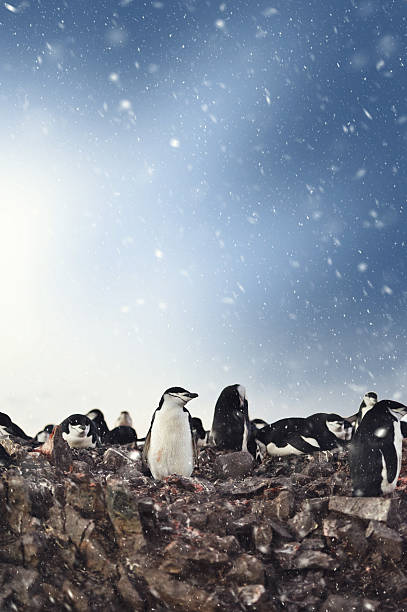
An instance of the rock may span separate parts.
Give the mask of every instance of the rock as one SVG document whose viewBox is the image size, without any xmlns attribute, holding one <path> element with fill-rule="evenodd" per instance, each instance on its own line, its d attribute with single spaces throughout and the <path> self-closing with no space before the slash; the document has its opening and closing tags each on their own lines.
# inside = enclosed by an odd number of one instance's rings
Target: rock
<svg viewBox="0 0 407 612">
<path fill-rule="evenodd" d="M 361 521 L 357 519 L 353 518 L 338 517 L 338 515 L 332 514 L 323 520 L 322 526 L 323 534 L 326 538 L 331 538 L 343 544 L 354 554 L 358 556 L 363 556 L 366 552 L 368 547 L 368 543 L 366 539 L 365 530 Z"/>
<path fill-rule="evenodd" d="M 326 553 L 320 551 L 308 550 L 300 553 L 297 557 L 294 562 L 294 567 L 298 569 L 321 568 L 333 571 L 337 569 L 338 565 L 336 561 Z"/>
<path fill-rule="evenodd" d="M 251 607 L 255 606 L 263 601 L 267 600 L 266 590 L 263 584 L 252 584 L 246 586 L 238 587 L 238 595 L 240 600 L 244 606 Z"/>
<path fill-rule="evenodd" d="M 292 519 L 288 521 L 288 525 L 293 534 L 300 540 L 304 539 L 308 535 L 313 531 L 318 528 L 318 524 L 311 513 L 306 511 L 301 511 L 295 515 Z"/>
<path fill-rule="evenodd" d="M 382 553 L 396 562 L 401 559 L 403 542 L 401 537 L 397 532 L 378 521 L 370 521 L 370 522 L 366 530 L 366 537 L 370 539 L 374 542 L 375 548 L 377 551 L 379 549 Z"/>
<path fill-rule="evenodd" d="M 294 512 L 295 500 L 294 493 L 290 490 L 282 490 L 274 499 L 270 500 L 266 500 L 264 503 L 264 515 L 267 517 L 274 517 L 282 521 L 285 521 L 292 517 Z"/>
<path fill-rule="evenodd" d="M 399 500 L 395 498 L 367 497 L 348 497 L 332 496 L 329 501 L 329 510 L 367 520 L 374 520 L 382 522 L 386 522 L 392 525 L 398 522 L 397 518 L 399 506 Z"/>
<path fill-rule="evenodd" d="M 119 575 L 119 579 L 117 582 L 117 589 L 119 594 L 125 603 L 129 606 L 132 611 L 137 612 L 141 612 L 145 609 L 143 601 L 138 592 L 129 579 L 125 570 L 121 563 L 118 568 Z"/>
<path fill-rule="evenodd" d="M 6 507 L 7 513 L 7 521 L 10 527 L 15 534 L 21 534 L 25 527 L 29 523 L 32 506 L 29 494 L 29 488 L 24 478 L 13 474 L 8 480 L 7 486 L 8 502 Z"/>
<path fill-rule="evenodd" d="M 271 550 L 271 546 L 273 539 L 273 531 L 272 527 L 266 524 L 253 525 L 253 541 L 255 549 L 260 553 L 264 555 L 270 555 Z"/>
<path fill-rule="evenodd" d="M 106 484 L 106 504 L 107 512 L 118 537 L 119 545 L 133 554 L 137 552 L 145 543 L 142 525 L 137 502 L 134 495 L 122 481 L 112 478 L 108 478 Z"/>
<path fill-rule="evenodd" d="M 316 517 L 324 516 L 328 513 L 329 497 L 321 497 L 315 498 L 306 499 L 302 502 L 301 506 L 301 510 L 305 512 L 309 512 Z"/>
<path fill-rule="evenodd" d="M 322 571 L 309 570 L 305 572 L 297 573 L 293 575 L 287 574 L 281 582 L 277 585 L 278 591 L 278 597 L 282 605 L 282 609 L 295 611 L 300 610 L 319 610 L 319 606 L 325 597 L 326 581 Z"/>
<path fill-rule="evenodd" d="M 64 471 L 68 471 L 72 466 L 73 461 L 72 452 L 68 444 L 62 436 L 61 426 L 57 424 L 54 428 L 50 436 L 46 442 L 40 446 L 34 449 L 34 452 L 40 453 L 46 457 L 58 470 Z"/>
<path fill-rule="evenodd" d="M 235 480 L 241 479 L 251 474 L 255 466 L 255 462 L 251 454 L 246 451 L 238 451 L 217 456 L 215 462 L 215 469 L 216 473 L 219 478 L 229 478 Z"/>
<path fill-rule="evenodd" d="M 147 570 L 144 575 L 149 587 L 151 594 L 157 599 L 161 601 L 172 610 L 178 610 L 181 612 L 216 612 L 219 608 L 219 601 L 216 595 L 212 590 L 208 592 L 201 588 L 196 587 L 190 584 L 186 581 L 179 581 L 168 576 L 160 570 Z"/>
<path fill-rule="evenodd" d="M 71 479 L 67 479 L 65 487 L 65 504 L 74 508 L 85 518 L 102 518 L 105 514 L 106 510 L 105 506 L 105 502 L 101 486 L 98 482 L 93 481 L 86 473 L 81 478 L 75 482 Z"/>
<path fill-rule="evenodd" d="M 279 547 L 274 549 L 273 553 L 276 560 L 280 569 L 286 570 L 290 570 L 295 569 L 295 560 L 297 555 L 300 548 L 300 542 L 288 542 L 283 544 Z"/>
<path fill-rule="evenodd" d="M 281 568 L 285 570 L 301 569 L 320 568 L 330 570 L 334 570 L 338 567 L 336 561 L 326 553 L 316 550 L 301 550 L 301 545 L 297 542 L 291 542 L 282 545 L 282 546 L 274 550 L 275 557 Z"/>
<path fill-rule="evenodd" d="M 320 608 L 320 612 L 374 612 L 380 608 L 380 602 L 363 598 L 357 598 L 356 597 L 330 594 Z"/>
<path fill-rule="evenodd" d="M 252 555 L 246 554 L 242 554 L 234 560 L 232 568 L 227 575 L 227 579 L 232 580 L 241 585 L 244 584 L 260 584 L 264 585 L 264 568 L 262 563 Z"/>
<path fill-rule="evenodd" d="M 82 518 L 79 513 L 70 506 L 66 506 L 65 511 L 65 521 L 64 532 L 78 549 L 86 533 L 90 536 L 95 526 L 94 522 L 89 519 Z"/>
<path fill-rule="evenodd" d="M 252 497 L 260 493 L 269 486 L 269 480 L 259 477 L 249 477 L 237 483 L 230 481 L 219 486 L 218 489 L 221 494 L 226 496 L 241 497 Z"/>
</svg>

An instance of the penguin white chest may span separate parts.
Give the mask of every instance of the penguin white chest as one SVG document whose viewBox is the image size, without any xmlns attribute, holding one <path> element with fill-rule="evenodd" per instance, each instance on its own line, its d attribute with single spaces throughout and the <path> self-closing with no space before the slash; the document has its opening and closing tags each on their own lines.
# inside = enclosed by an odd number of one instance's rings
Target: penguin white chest
<svg viewBox="0 0 407 612">
<path fill-rule="evenodd" d="M 151 472 L 154 478 L 161 479 L 173 474 L 189 477 L 193 470 L 194 465 L 193 456 L 192 439 L 189 421 L 188 413 L 178 407 L 172 407 L 167 409 L 164 407 L 156 413 L 150 436 L 150 447 L 148 453 L 148 461 Z"/>
</svg>

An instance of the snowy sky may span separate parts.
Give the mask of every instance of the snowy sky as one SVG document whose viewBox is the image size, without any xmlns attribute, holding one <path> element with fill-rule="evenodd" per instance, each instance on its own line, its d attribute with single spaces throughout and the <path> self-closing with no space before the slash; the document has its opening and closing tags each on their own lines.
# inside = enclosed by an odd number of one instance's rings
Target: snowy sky
<svg viewBox="0 0 407 612">
<path fill-rule="evenodd" d="M 366 390 L 407 403 L 406 301 L 406 147 L 407 143 L 406 2 L 358 0 L 307 2 L 301 0 L 213 2 L 209 0 L 68 2 L 23 0 L 0 4 L 0 339 L 0 408 L 30 433 L 73 413 L 102 408 L 111 426 L 120 411 L 129 409 L 142 436 L 164 388 L 178 384 L 200 395 L 189 407 L 209 428 L 216 399 L 224 385 L 239 383 L 246 385 L 251 416 L 269 420 L 321 411 L 353 414 Z"/>
</svg>

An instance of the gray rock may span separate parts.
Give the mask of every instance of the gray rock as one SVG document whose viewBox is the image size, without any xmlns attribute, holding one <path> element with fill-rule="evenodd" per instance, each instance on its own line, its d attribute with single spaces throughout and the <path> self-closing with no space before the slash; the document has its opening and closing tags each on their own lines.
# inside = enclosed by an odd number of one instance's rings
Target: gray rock
<svg viewBox="0 0 407 612">
<path fill-rule="evenodd" d="M 320 612 L 374 612 L 380 608 L 380 602 L 363 598 L 356 598 L 354 597 L 330 594 L 320 608 Z"/>
<path fill-rule="evenodd" d="M 276 518 L 282 521 L 286 521 L 293 516 L 295 504 L 295 498 L 292 490 L 282 490 L 273 500 L 265 500 L 264 505 L 264 516 L 267 518 Z"/>
<path fill-rule="evenodd" d="M 301 509 L 302 511 L 309 512 L 316 517 L 324 516 L 328 513 L 329 497 L 320 497 L 318 498 L 312 498 L 306 499 L 302 502 Z"/>
<path fill-rule="evenodd" d="M 315 520 L 313 515 L 309 512 L 305 511 L 301 511 L 295 515 L 292 519 L 288 521 L 288 525 L 293 534 L 300 540 L 304 539 L 308 535 L 313 531 L 318 528 L 318 524 Z"/>
<path fill-rule="evenodd" d="M 247 554 L 242 554 L 233 561 L 232 569 L 227 574 L 227 579 L 232 580 L 241 585 L 244 584 L 260 584 L 264 585 L 264 568 L 262 563 L 254 556 Z"/>
<path fill-rule="evenodd" d="M 259 494 L 269 486 L 270 480 L 255 476 L 254 476 L 243 479 L 239 482 L 235 482 L 232 480 L 220 485 L 218 489 L 221 494 L 225 496 L 240 497 L 252 497 Z"/>
<path fill-rule="evenodd" d="M 239 451 L 217 456 L 215 462 L 215 469 L 216 473 L 219 478 L 230 478 L 236 480 L 244 478 L 252 473 L 255 466 L 255 462 L 251 454 L 246 451 Z"/>
<path fill-rule="evenodd" d="M 399 506 L 399 500 L 395 498 L 367 497 L 350 497 L 332 496 L 329 501 L 329 510 L 367 520 L 374 520 L 391 524 L 397 523 L 397 519 Z"/>
<path fill-rule="evenodd" d="M 333 571 L 337 569 L 338 565 L 337 561 L 324 552 L 313 550 L 307 550 L 300 553 L 296 558 L 293 566 L 297 569 L 301 569 L 318 568 L 325 569 Z"/>
<path fill-rule="evenodd" d="M 272 527 L 267 524 L 258 524 L 253 526 L 253 540 L 256 551 L 264 555 L 269 555 L 271 551 L 271 546 L 273 539 L 273 531 Z"/>
<path fill-rule="evenodd" d="M 361 521 L 361 520 L 353 518 L 338 517 L 338 515 L 332 514 L 323 520 L 322 527 L 324 537 L 336 540 L 334 545 L 336 546 L 338 542 L 345 545 L 352 553 L 358 556 L 363 556 L 367 551 L 368 547 L 368 543 L 366 539 L 365 530 Z"/>
<path fill-rule="evenodd" d="M 370 539 L 374 542 L 376 550 L 379 550 L 386 556 L 397 562 L 401 559 L 402 553 L 402 538 L 396 531 L 377 521 L 370 521 L 370 522 L 366 530 L 366 537 Z"/>
<path fill-rule="evenodd" d="M 266 590 L 263 584 L 254 584 L 250 585 L 244 586 L 238 588 L 238 593 L 239 599 L 244 606 L 250 607 L 255 606 L 260 603 L 267 599 Z"/>
</svg>

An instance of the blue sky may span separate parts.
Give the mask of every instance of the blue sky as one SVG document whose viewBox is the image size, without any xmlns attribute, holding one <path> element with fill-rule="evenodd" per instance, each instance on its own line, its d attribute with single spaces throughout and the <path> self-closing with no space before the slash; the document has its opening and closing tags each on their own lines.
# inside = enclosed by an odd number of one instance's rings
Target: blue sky
<svg viewBox="0 0 407 612">
<path fill-rule="evenodd" d="M 246 385 L 251 414 L 269 420 L 327 410 L 348 415 L 355 411 L 365 390 L 376 390 L 380 396 L 406 401 L 406 243 L 406 4 L 399 2 L 211 2 L 53 2 L 47 0 L 3 3 L 0 7 L 0 99 L 1 103 L 0 264 L 4 298 L 0 307 L 2 385 L 0 407 L 31 433 L 72 413 L 101 407 L 111 424 L 122 409 L 130 410 L 142 435 L 164 388 L 179 384 L 201 395 L 190 407 L 209 427 L 215 401 L 224 385 L 239 383 Z"/>
</svg>

